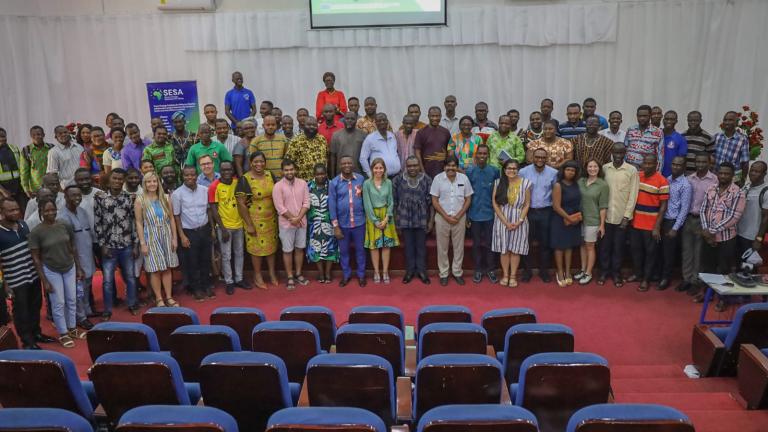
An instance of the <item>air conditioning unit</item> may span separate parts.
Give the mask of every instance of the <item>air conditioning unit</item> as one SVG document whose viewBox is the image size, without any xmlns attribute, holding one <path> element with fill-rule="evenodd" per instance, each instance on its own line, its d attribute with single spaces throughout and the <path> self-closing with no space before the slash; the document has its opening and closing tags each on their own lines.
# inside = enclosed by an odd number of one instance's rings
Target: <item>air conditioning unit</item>
<svg viewBox="0 0 768 432">
<path fill-rule="evenodd" d="M 159 0 L 158 9 L 165 11 L 216 11 L 216 0 Z"/>
</svg>

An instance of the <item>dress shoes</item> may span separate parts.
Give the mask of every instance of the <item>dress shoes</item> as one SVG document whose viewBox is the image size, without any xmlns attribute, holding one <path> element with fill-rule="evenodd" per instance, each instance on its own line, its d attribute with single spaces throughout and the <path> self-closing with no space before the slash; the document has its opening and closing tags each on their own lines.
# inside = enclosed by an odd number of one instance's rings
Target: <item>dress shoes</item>
<svg viewBox="0 0 768 432">
<path fill-rule="evenodd" d="M 418 274 L 418 276 L 422 283 L 426 285 L 429 285 L 431 282 L 429 278 L 425 273 L 422 272 Z"/>
</svg>

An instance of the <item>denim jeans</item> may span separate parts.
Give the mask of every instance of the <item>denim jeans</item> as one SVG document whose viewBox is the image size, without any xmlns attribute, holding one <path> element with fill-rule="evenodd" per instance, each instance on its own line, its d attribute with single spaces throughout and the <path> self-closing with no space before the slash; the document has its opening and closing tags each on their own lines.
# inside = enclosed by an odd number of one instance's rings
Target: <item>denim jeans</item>
<svg viewBox="0 0 768 432">
<path fill-rule="evenodd" d="M 62 335 L 67 333 L 69 329 L 74 329 L 76 325 L 76 266 L 73 265 L 71 269 L 64 273 L 55 272 L 43 264 L 43 271 L 46 278 L 54 290 L 49 295 L 52 306 L 53 321 L 58 333 Z"/>
<path fill-rule="evenodd" d="M 244 246 L 244 235 L 242 229 L 229 229 L 223 228 L 229 233 L 230 237 L 228 242 L 222 241 L 222 227 L 217 229 L 220 242 L 219 242 L 221 253 L 221 262 L 222 272 L 225 283 L 230 284 L 237 282 L 242 282 L 243 278 Z M 234 265 L 231 261 L 234 254 Z"/>
<path fill-rule="evenodd" d="M 136 280 L 134 274 L 133 248 L 129 246 L 124 248 L 114 249 L 110 249 L 111 253 L 111 258 L 102 257 L 104 313 L 111 313 L 115 294 L 115 270 L 119 266 L 122 277 L 126 285 L 127 299 L 127 303 L 129 307 L 135 307 L 137 302 Z"/>
<path fill-rule="evenodd" d="M 88 301 L 92 288 L 92 276 L 83 279 L 82 281 L 77 281 L 76 290 L 77 303 L 76 316 L 78 322 L 85 320 L 92 311 L 89 300 Z"/>
</svg>

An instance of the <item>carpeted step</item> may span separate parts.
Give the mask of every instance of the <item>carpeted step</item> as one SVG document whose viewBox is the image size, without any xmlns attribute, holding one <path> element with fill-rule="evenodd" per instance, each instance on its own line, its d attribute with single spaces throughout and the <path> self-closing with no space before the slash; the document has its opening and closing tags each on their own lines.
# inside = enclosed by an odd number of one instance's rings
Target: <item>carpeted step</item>
<svg viewBox="0 0 768 432">
<path fill-rule="evenodd" d="M 668 365 L 611 365 L 611 375 L 612 379 L 649 378 L 681 378 L 685 377 L 683 370 L 683 366 L 677 365 Z"/>
<path fill-rule="evenodd" d="M 613 379 L 612 377 L 611 384 L 615 394 L 638 393 L 693 393 L 718 392 L 735 393 L 737 384 L 734 378 L 706 378 L 700 379 L 678 378 L 635 378 Z"/>
<path fill-rule="evenodd" d="M 748 411 L 744 410 L 740 411 L 722 410 L 688 410 L 684 413 L 690 418 L 698 432 L 765 432 L 768 428 L 768 411 Z"/>
<path fill-rule="evenodd" d="M 704 410 L 708 409 L 721 410 L 732 410 L 743 411 L 741 405 L 736 401 L 731 393 L 727 392 L 683 393 L 678 393 L 671 392 L 667 393 L 615 393 L 615 402 L 620 403 L 649 403 L 666 405 L 683 411 L 692 410 Z"/>
</svg>

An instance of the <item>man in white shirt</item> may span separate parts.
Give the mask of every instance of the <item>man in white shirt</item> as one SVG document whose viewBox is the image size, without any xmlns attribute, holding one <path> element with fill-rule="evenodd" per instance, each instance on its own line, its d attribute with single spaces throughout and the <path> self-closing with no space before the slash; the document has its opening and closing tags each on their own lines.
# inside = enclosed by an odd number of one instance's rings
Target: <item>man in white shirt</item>
<svg viewBox="0 0 768 432">
<path fill-rule="evenodd" d="M 73 183 L 75 170 L 80 167 L 80 157 L 84 150 L 82 146 L 73 140 L 68 129 L 61 125 L 56 127 L 54 131 L 56 139 L 56 142 L 49 152 L 48 156 L 47 173 L 57 173 L 62 187 L 66 186 Z"/>
<path fill-rule="evenodd" d="M 617 111 L 612 111 L 609 115 L 608 123 L 610 128 L 603 129 L 598 132 L 599 134 L 604 136 L 610 139 L 615 143 L 624 143 L 626 132 L 620 128 L 622 121 L 622 116 L 621 112 Z"/>
<path fill-rule="evenodd" d="M 235 147 L 240 140 L 240 138 L 235 135 L 231 133 L 231 129 L 229 124 L 227 120 L 219 118 L 215 122 L 215 128 L 216 140 L 225 146 L 229 153 L 233 154 Z"/>
<path fill-rule="evenodd" d="M 456 114 L 457 98 L 453 95 L 446 96 L 444 101 L 445 113 L 441 118 L 440 125 L 449 130 L 452 136 L 459 132 L 459 119 Z"/>
</svg>

